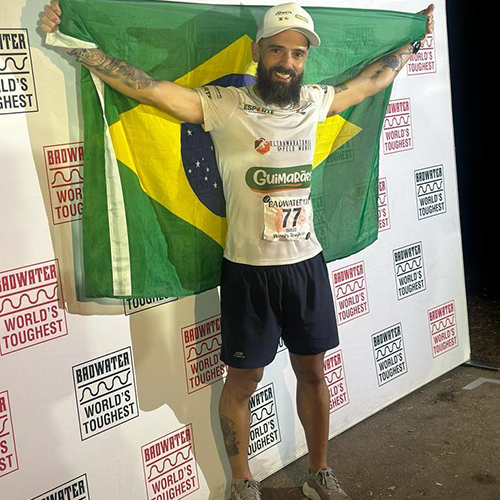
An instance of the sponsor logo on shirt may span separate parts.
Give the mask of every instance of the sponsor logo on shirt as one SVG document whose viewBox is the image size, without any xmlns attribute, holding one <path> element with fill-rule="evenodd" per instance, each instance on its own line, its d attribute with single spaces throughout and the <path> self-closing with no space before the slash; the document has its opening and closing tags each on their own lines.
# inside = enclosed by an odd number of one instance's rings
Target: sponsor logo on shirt
<svg viewBox="0 0 500 500">
<path fill-rule="evenodd" d="M 312 139 L 302 139 L 280 140 L 267 140 L 261 137 L 257 140 L 254 143 L 255 150 L 262 155 L 272 152 L 285 153 L 293 153 L 307 151 L 311 151 L 313 148 L 313 143 Z M 302 113 L 301 109 L 297 109 L 297 113 Z"/>
<path fill-rule="evenodd" d="M 212 100 L 213 98 L 212 92 L 214 92 L 217 99 L 222 99 L 222 95 L 220 91 L 217 87 L 218 86 L 202 86 L 202 88 L 209 99 Z"/>
<path fill-rule="evenodd" d="M 265 193 L 295 189 L 309 188 L 311 183 L 312 173 L 312 164 L 289 167 L 253 167 L 247 170 L 245 181 L 252 191 L 260 193 L 265 192 Z"/>
<path fill-rule="evenodd" d="M 313 103 L 309 102 L 294 110 L 296 114 L 306 115 L 307 109 L 311 107 Z"/>
<path fill-rule="evenodd" d="M 328 93 L 328 86 L 323 84 L 315 84 L 311 86 L 314 89 L 322 89 L 325 95 L 326 94 Z"/>
<path fill-rule="evenodd" d="M 273 115 L 275 111 L 268 108 L 263 107 L 245 103 L 244 105 L 243 103 L 243 110 L 248 113 L 266 114 Z"/>
<path fill-rule="evenodd" d="M 270 150 L 270 145 L 269 141 L 263 138 L 259 138 L 261 139 L 256 140 L 254 144 L 255 145 L 255 149 L 259 154 L 263 155 L 269 152 Z"/>
<path fill-rule="evenodd" d="M 296 139 L 294 140 L 273 140 L 269 141 L 271 149 L 280 152 L 291 152 L 312 151 L 312 139 Z"/>
</svg>

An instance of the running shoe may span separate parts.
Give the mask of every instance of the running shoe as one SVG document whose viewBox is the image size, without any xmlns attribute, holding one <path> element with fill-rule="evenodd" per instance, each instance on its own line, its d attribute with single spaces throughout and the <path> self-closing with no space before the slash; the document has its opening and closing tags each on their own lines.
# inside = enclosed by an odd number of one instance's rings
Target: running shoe
<svg viewBox="0 0 500 500">
<path fill-rule="evenodd" d="M 239 478 L 236 483 L 233 483 L 231 490 L 231 500 L 261 500 L 261 495 L 259 489 L 259 482 L 252 479 L 244 478 Z"/>
<path fill-rule="evenodd" d="M 303 486 L 303 492 L 306 497 L 311 500 L 349 500 L 349 496 L 343 491 L 336 477 L 331 468 L 324 468 L 309 473 L 306 481 Z"/>
</svg>

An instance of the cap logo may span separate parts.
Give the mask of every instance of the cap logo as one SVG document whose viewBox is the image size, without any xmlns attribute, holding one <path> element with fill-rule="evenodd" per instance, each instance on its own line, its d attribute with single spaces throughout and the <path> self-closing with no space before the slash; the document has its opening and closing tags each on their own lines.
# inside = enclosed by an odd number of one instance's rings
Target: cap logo
<svg viewBox="0 0 500 500">
<path fill-rule="evenodd" d="M 257 40 L 273 36 L 288 29 L 301 32 L 309 41 L 310 45 L 316 46 L 321 44 L 320 38 L 314 29 L 314 20 L 308 12 L 293 2 L 269 8 L 260 21 L 256 36 Z"/>
</svg>

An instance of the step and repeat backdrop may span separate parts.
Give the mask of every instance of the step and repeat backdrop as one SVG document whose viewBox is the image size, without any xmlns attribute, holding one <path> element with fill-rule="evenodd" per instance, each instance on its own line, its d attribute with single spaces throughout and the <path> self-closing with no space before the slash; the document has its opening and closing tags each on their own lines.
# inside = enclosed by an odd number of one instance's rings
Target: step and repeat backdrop
<svg viewBox="0 0 500 500">
<path fill-rule="evenodd" d="M 82 291 L 81 230 L 84 146 L 77 63 L 46 44 L 38 24 L 45 0 L 19 0 L 0 4 L 0 236 L 0 498 L 7 500 L 75 499 L 112 500 L 176 500 L 180 498 L 222 500 L 228 497 L 229 470 L 216 410 L 226 371 L 220 360 L 220 308 L 217 288 L 194 297 L 121 300 L 111 299 L 86 300 Z M 340 347 L 327 353 L 324 364 L 330 396 L 331 438 L 470 358 L 458 204 L 444 0 L 436 0 L 436 31 L 398 76 L 387 109 L 380 144 L 379 241 L 355 255 L 328 264 L 341 340 Z M 283 345 L 251 400 L 250 464 L 256 479 L 264 478 L 306 453 L 305 437 L 296 415 L 295 380 L 286 349 Z M 334 0 L 328 6 L 417 12 L 428 6 L 421 1 Z M 353 153 L 347 144 L 334 153 L 349 162 Z M 312 1 L 302 5 L 323 5 Z"/>
</svg>

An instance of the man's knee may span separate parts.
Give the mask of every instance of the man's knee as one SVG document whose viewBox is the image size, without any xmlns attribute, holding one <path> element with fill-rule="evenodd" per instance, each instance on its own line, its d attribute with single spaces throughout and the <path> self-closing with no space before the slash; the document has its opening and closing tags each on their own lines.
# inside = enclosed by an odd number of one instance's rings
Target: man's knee
<svg viewBox="0 0 500 500">
<path fill-rule="evenodd" d="M 249 369 L 243 369 L 228 367 L 228 372 L 225 384 L 225 390 L 229 391 L 236 396 L 242 399 L 249 399 L 255 391 L 259 383 L 262 379 L 264 371 L 264 368 Z"/>
<path fill-rule="evenodd" d="M 324 356 L 324 352 L 313 355 L 297 355 L 290 353 L 291 363 L 295 374 L 299 383 L 305 383 L 313 385 L 317 385 L 324 384 L 325 381 L 324 376 L 324 368 L 323 364 Z"/>
</svg>

